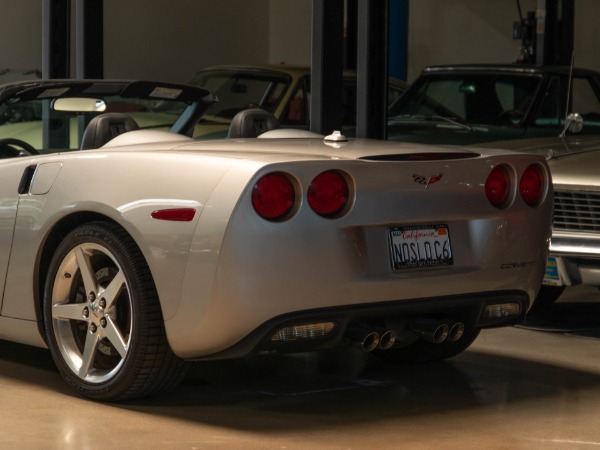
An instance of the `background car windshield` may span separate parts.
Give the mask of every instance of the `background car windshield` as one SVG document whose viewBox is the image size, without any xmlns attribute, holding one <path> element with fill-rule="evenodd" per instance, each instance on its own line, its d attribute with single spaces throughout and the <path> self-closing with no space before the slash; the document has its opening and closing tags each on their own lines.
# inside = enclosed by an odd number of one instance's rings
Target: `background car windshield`
<svg viewBox="0 0 600 450">
<path fill-rule="evenodd" d="M 274 111 L 291 82 L 289 77 L 283 74 L 251 73 L 232 71 L 212 72 L 198 74 L 191 83 L 203 87 L 217 95 L 219 101 L 213 105 L 206 111 L 205 115 L 226 119 L 231 119 L 241 110 L 253 107 L 259 107 L 270 112 Z"/>
<path fill-rule="evenodd" d="M 420 84 L 411 89 L 410 94 L 402 96 L 390 111 L 389 117 L 397 117 L 421 115 L 428 116 L 436 115 L 463 120 L 470 123 L 481 124 L 515 125 L 519 124 L 529 109 L 541 79 L 537 77 L 501 75 L 475 75 L 438 78 L 432 77 L 424 78 Z"/>
</svg>

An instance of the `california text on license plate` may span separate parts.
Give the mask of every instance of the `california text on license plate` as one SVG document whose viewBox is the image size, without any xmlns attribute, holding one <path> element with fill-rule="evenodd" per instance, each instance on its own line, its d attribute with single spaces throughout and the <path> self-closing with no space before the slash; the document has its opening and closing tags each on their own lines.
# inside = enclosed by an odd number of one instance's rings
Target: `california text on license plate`
<svg viewBox="0 0 600 450">
<path fill-rule="evenodd" d="M 389 228 L 389 237 L 392 265 L 394 270 L 447 266 L 453 264 L 453 260 L 448 225 L 422 225 L 398 227 Z"/>
</svg>

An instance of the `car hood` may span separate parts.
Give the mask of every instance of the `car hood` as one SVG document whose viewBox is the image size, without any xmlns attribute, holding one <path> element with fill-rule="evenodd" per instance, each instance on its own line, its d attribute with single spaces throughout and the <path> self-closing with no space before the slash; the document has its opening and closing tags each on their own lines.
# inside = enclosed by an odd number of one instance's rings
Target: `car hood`
<svg viewBox="0 0 600 450">
<path fill-rule="evenodd" d="M 569 185 L 600 186 L 600 178 L 598 174 L 600 170 L 600 136 L 594 135 L 587 136 L 570 136 L 563 138 L 558 137 L 495 142 L 478 145 L 472 148 L 494 148 L 542 155 L 547 158 L 552 175 L 554 185 Z"/>
<path fill-rule="evenodd" d="M 597 176 L 600 171 L 600 152 L 596 151 L 589 151 L 587 152 L 572 154 L 568 157 L 551 159 L 548 163 L 551 170 L 553 182 L 555 186 L 561 185 L 584 186 L 593 186 L 600 187 L 600 177 Z"/>
<path fill-rule="evenodd" d="M 494 126 L 482 126 L 472 125 L 462 126 L 440 121 L 425 121 L 397 122 L 389 121 L 387 131 L 388 139 L 395 141 L 423 143 L 441 145 L 469 145 L 492 141 L 499 141 L 507 139 L 517 139 L 523 137 L 525 129 Z"/>
<path fill-rule="evenodd" d="M 556 136 L 550 137 L 532 138 L 489 142 L 478 144 L 474 147 L 481 148 L 492 148 L 538 154 L 545 156 L 549 160 L 570 157 L 581 153 L 596 152 L 600 150 L 600 135 L 589 135 L 587 136 L 570 136 L 563 138 Z"/>
</svg>

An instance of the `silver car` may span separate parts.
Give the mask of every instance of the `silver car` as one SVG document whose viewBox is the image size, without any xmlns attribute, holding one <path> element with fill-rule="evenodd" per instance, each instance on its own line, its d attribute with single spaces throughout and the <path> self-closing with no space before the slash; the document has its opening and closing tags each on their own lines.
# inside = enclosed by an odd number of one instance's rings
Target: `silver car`
<svg viewBox="0 0 600 450">
<path fill-rule="evenodd" d="M 566 287 L 580 285 L 600 286 L 600 135 L 574 135 L 563 137 L 554 137 L 508 141 L 484 144 L 488 147 L 498 147 L 543 155 L 547 158 L 551 170 L 554 189 L 554 208 L 553 229 L 550 247 L 550 253 L 542 288 L 535 305 L 542 308 L 550 305 L 558 299 Z"/>
<path fill-rule="evenodd" d="M 511 152 L 346 139 L 340 132 L 325 137 L 302 130 L 281 130 L 265 110 L 248 110 L 233 118 L 228 139 L 197 141 L 190 137 L 198 120 L 216 98 L 204 88 L 167 83 L 116 81 L 28 81 L 0 87 L 0 282 L 1 291 L 0 338 L 49 349 L 65 382 L 82 395 L 96 400 L 115 401 L 165 392 L 184 377 L 186 362 L 282 352 L 314 351 L 351 344 L 391 362 L 439 360 L 463 352 L 476 338 L 481 328 L 511 325 L 522 321 L 541 284 L 547 256 L 553 199 L 548 166 L 543 156 Z"/>
</svg>

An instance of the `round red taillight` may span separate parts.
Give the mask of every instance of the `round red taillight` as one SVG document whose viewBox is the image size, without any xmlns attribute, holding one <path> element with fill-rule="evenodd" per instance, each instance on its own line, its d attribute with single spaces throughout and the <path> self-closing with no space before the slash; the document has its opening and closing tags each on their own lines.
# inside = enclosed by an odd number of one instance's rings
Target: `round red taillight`
<svg viewBox="0 0 600 450">
<path fill-rule="evenodd" d="M 307 191 L 307 200 L 312 209 L 318 214 L 323 216 L 330 217 L 336 215 L 342 211 L 348 202 L 349 194 L 349 187 L 347 181 L 339 172 L 331 170 L 331 171 L 322 172 L 313 179 Z"/>
<path fill-rule="evenodd" d="M 541 169 L 539 165 L 533 164 L 526 168 L 521 177 L 519 187 L 520 194 L 523 200 L 530 206 L 536 206 L 541 200 L 544 193 L 544 177 Z"/>
<path fill-rule="evenodd" d="M 510 177 L 506 168 L 502 166 L 496 166 L 488 176 L 485 185 L 485 192 L 488 199 L 493 206 L 497 207 L 501 207 L 505 205 L 509 197 L 510 191 Z"/>
<path fill-rule="evenodd" d="M 281 173 L 270 173 L 260 178 L 256 183 L 252 192 L 252 203 L 257 213 L 263 218 L 274 221 L 283 219 L 291 210 L 295 201 L 295 190 L 293 184 L 287 176 Z"/>
</svg>

